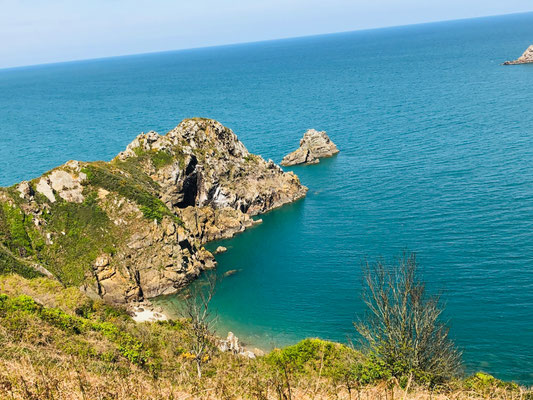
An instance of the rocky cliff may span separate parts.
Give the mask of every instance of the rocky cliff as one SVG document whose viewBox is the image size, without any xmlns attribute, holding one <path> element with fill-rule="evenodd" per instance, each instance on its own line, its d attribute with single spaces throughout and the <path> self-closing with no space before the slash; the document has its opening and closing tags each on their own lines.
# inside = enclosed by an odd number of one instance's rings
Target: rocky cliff
<svg viewBox="0 0 533 400">
<path fill-rule="evenodd" d="M 526 49 L 526 51 L 517 60 L 504 62 L 504 65 L 513 65 L 522 64 L 533 63 L 533 44 Z"/>
<path fill-rule="evenodd" d="M 139 135 L 126 149 L 110 162 L 83 162 L 71 161 L 31 181 L 0 190 L 0 271 L 23 271 L 25 275 L 49 273 L 66 285 L 75 285 L 110 302 L 119 303 L 173 293 L 198 276 L 201 271 L 215 266 L 214 258 L 202 245 L 208 241 L 231 236 L 256 223 L 251 217 L 304 197 L 307 190 L 293 173 L 285 173 L 275 164 L 249 152 L 231 130 L 210 119 L 187 119 L 165 135 L 152 132 Z"/>
<path fill-rule="evenodd" d="M 300 141 L 300 147 L 296 150 L 284 157 L 280 165 L 287 166 L 302 164 L 314 164 L 318 163 L 320 158 L 330 157 L 338 153 L 339 151 L 335 144 L 329 138 L 325 131 L 318 131 L 311 129 L 306 131 L 303 137 Z"/>
</svg>

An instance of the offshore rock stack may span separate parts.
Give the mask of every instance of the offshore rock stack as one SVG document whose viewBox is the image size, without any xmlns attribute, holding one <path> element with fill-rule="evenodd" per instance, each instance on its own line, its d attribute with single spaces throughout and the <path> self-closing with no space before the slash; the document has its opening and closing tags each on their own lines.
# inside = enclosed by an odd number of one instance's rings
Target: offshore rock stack
<svg viewBox="0 0 533 400">
<path fill-rule="evenodd" d="M 335 144 L 329 138 L 325 131 L 317 131 L 313 129 L 309 129 L 300 141 L 300 147 L 296 150 L 284 157 L 281 163 L 284 166 L 290 166 L 300 164 L 314 164 L 319 163 L 320 158 L 330 157 L 338 153 L 339 151 Z"/>
</svg>

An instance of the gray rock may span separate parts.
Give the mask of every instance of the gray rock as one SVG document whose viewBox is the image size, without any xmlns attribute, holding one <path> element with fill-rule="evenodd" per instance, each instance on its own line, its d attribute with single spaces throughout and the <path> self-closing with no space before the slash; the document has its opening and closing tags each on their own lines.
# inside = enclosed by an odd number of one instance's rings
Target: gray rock
<svg viewBox="0 0 533 400">
<path fill-rule="evenodd" d="M 24 199 L 30 199 L 34 196 L 34 192 L 29 182 L 25 181 L 22 181 L 17 187 L 17 191 L 21 192 L 20 193 L 20 197 Z"/>
<path fill-rule="evenodd" d="M 55 196 L 51 187 L 49 184 L 48 179 L 43 177 L 39 181 L 36 187 L 37 192 L 38 192 L 45 196 L 50 202 L 54 203 L 56 200 Z"/>
<path fill-rule="evenodd" d="M 58 193 L 60 197 L 67 201 L 77 203 L 82 203 L 84 200 L 83 192 L 83 188 L 78 178 L 73 176 L 68 172 L 64 170 L 55 170 L 50 174 L 48 178 L 52 189 Z M 74 164 L 71 160 L 70 165 Z"/>
<path fill-rule="evenodd" d="M 232 131 L 216 121 L 207 119 L 187 119 L 165 135 L 150 132 L 141 134 L 111 163 L 102 162 L 92 163 L 70 161 L 29 184 L 20 184 L 18 194 L 25 200 L 18 202 L 22 212 L 33 219 L 38 232 L 48 245 L 60 244 L 47 250 L 58 256 L 63 252 L 62 236 L 71 233 L 67 225 L 62 233 L 52 230 L 43 215 L 45 210 L 53 220 L 59 211 L 48 203 L 63 201 L 80 203 L 84 201 L 83 193 L 92 193 L 98 209 L 107 215 L 109 221 L 99 231 L 112 247 L 112 252 L 96 247 L 94 259 L 87 263 L 86 280 L 82 284 L 83 290 L 110 303 L 127 303 L 175 293 L 199 276 L 201 272 L 216 267 L 216 259 L 202 246 L 209 241 L 230 237 L 258 223 L 251 217 L 294 201 L 306 195 L 307 189 L 293 172 L 285 172 L 275 164 L 249 152 Z M 125 195 L 114 183 L 108 186 L 102 180 L 94 179 L 101 174 L 133 188 L 154 201 L 160 199 L 163 204 L 154 204 L 160 217 L 146 215 L 146 205 L 139 201 L 140 197 Z M 0 207 L 5 202 L 13 204 L 7 192 L 0 187 Z M 31 185 L 49 201 L 39 196 L 31 197 Z M 73 213 L 84 207 L 72 207 Z M 63 262 L 62 256 L 53 261 Z"/>
<path fill-rule="evenodd" d="M 224 273 L 224 277 L 228 277 L 234 275 L 238 272 L 240 271 L 236 269 L 232 269 L 234 270 L 228 270 L 228 271 Z"/>
<path fill-rule="evenodd" d="M 311 129 L 306 132 L 300 142 L 300 147 L 296 150 L 283 158 L 281 165 L 286 166 L 301 164 L 314 164 L 318 163 L 320 158 L 330 157 L 338 153 L 339 151 L 336 146 L 327 135 L 325 131 L 318 131 Z"/>
</svg>

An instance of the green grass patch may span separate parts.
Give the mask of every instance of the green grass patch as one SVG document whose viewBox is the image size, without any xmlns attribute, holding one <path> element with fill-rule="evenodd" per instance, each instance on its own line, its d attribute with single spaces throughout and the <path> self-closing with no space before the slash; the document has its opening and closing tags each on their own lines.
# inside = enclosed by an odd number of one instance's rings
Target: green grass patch
<svg viewBox="0 0 533 400">
<path fill-rule="evenodd" d="M 48 222 L 47 230 L 54 233 L 51 239 L 52 243 L 45 247 L 39 256 L 49 267 L 48 267 L 65 285 L 79 285 L 85 280 L 87 273 L 92 267 L 94 260 L 107 249 L 112 247 L 114 242 L 113 231 L 113 226 L 106 213 L 89 196 L 84 203 L 80 204 L 62 201 L 52 205 Z"/>
<path fill-rule="evenodd" d="M 111 192 L 115 192 L 132 201 L 138 204 L 141 211 L 147 219 L 154 220 L 161 222 L 164 216 L 168 216 L 176 220 L 181 223 L 177 217 L 167 208 L 163 202 L 150 192 L 157 184 L 138 169 L 134 169 L 135 175 L 121 173 L 121 170 L 114 170 L 110 167 L 103 164 L 92 164 L 83 169 L 87 176 L 89 184 L 95 186 L 105 189 Z M 121 167 L 126 165 L 126 163 L 120 163 Z M 147 185 L 146 180 L 152 181 Z M 135 179 L 131 177 L 135 176 Z"/>
<path fill-rule="evenodd" d="M 162 151 L 153 152 L 149 155 L 152 161 L 155 168 L 158 169 L 162 168 L 173 163 L 174 162 L 174 158 L 171 154 L 166 151 L 162 150 Z"/>
<path fill-rule="evenodd" d="M 14 253 L 23 257 L 33 253 L 32 242 L 26 230 L 26 227 L 31 224 L 31 219 L 26 216 L 18 207 L 6 203 L 2 203 L 0 213 L 1 227 L 6 239 L 7 245 Z"/>
<path fill-rule="evenodd" d="M 152 371 L 158 367 L 158 361 L 152 357 L 151 351 L 145 347 L 141 341 L 117 326 L 110 322 L 103 322 L 95 321 L 79 316 L 73 316 L 57 308 L 51 308 L 45 307 L 35 302 L 31 297 L 24 295 L 16 297 L 10 297 L 6 295 L 0 294 L 0 318 L 6 319 L 16 324 L 17 320 L 13 315 L 22 313 L 28 315 L 38 318 L 45 323 L 53 326 L 71 335 L 77 335 L 86 334 L 91 331 L 100 333 L 104 337 L 116 345 L 119 353 L 126 359 L 133 364 L 146 368 Z M 14 330 L 19 330 L 15 325 L 10 328 Z M 18 320 L 23 321 L 26 319 L 18 318 Z"/>
<path fill-rule="evenodd" d="M 17 274 L 29 279 L 39 277 L 43 275 L 37 271 L 30 266 L 20 261 L 4 250 L 0 246 L 0 275 Z"/>
</svg>

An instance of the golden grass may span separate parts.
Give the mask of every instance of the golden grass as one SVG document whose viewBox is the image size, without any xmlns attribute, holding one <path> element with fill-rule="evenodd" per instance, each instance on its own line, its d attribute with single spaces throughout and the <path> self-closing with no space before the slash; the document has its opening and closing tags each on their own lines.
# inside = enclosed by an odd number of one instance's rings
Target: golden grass
<svg viewBox="0 0 533 400">
<path fill-rule="evenodd" d="M 107 318 L 105 322 L 114 324 L 140 342 L 158 367 L 154 370 L 131 362 L 120 350 L 120 344 L 99 331 L 85 330 L 77 334 L 40 318 L 34 312 L 12 311 L 0 316 L 0 399 L 51 400 L 129 400 L 206 399 L 315 400 L 328 399 L 387 400 L 504 399 L 533 400 L 533 392 L 517 386 L 503 385 L 501 380 L 469 392 L 464 381 L 451 382 L 444 388 L 434 391 L 408 384 L 406 391 L 393 381 L 379 383 L 370 387 L 348 388 L 341 382 L 322 374 L 322 369 L 310 366 L 303 372 L 284 376 L 263 358 L 253 360 L 227 353 L 214 352 L 204 367 L 202 379 L 197 378 L 195 364 L 184 356 L 188 350 L 190 335 L 185 322 L 179 326 L 162 323 L 148 323 L 136 324 L 124 314 L 105 317 L 107 312 L 101 304 L 92 318 Z M 72 315 L 89 300 L 73 288 L 65 289 L 55 282 L 42 278 L 29 280 L 16 276 L 0 277 L 0 293 L 12 296 L 29 295 L 48 307 L 58 307 Z"/>
</svg>

